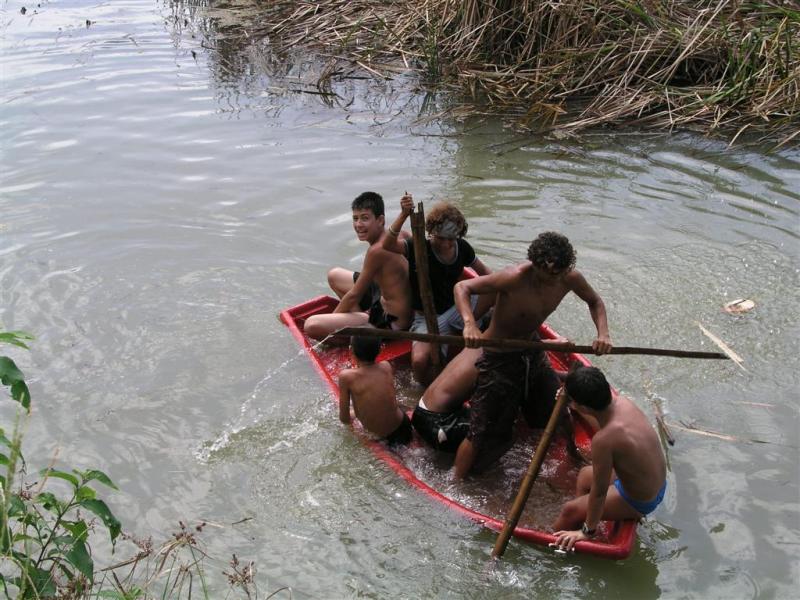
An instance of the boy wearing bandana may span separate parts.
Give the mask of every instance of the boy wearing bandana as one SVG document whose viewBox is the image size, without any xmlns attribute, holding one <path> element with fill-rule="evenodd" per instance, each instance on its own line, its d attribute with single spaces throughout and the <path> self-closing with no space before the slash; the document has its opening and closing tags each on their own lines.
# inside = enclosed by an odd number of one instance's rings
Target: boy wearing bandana
<svg viewBox="0 0 800 600">
<path fill-rule="evenodd" d="M 491 272 L 477 256 L 471 245 L 464 239 L 468 226 L 462 212 L 453 204 L 442 202 L 436 204 L 426 216 L 425 227 L 428 237 L 426 241 L 431 288 L 437 317 L 439 333 L 445 335 L 460 334 L 464 326 L 463 320 L 455 305 L 453 287 L 461 279 L 464 267 L 470 267 L 480 275 L 486 275 Z M 382 243 L 384 249 L 404 256 L 408 261 L 414 316 L 410 331 L 426 333 L 427 329 L 419 287 L 416 261 L 412 237 L 400 238 L 402 226 L 415 207 L 411 195 L 406 193 L 401 200 L 401 212 L 388 229 Z M 412 368 L 416 381 L 427 386 L 438 374 L 434 369 L 431 358 L 431 344 L 415 341 L 412 346 Z M 479 317 L 487 311 L 491 303 L 491 297 L 487 297 L 477 310 Z M 479 301 L 476 294 L 470 301 L 474 312 Z"/>
</svg>

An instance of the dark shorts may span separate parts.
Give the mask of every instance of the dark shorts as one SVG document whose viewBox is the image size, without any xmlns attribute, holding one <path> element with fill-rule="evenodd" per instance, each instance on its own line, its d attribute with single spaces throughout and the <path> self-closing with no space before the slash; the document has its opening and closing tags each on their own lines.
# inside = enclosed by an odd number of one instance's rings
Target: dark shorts
<svg viewBox="0 0 800 600">
<path fill-rule="evenodd" d="M 385 312 L 381 303 L 378 300 L 370 309 L 368 322 L 376 328 L 381 329 L 393 329 L 393 322 L 397 321 L 397 317 L 394 316 Z"/>
<path fill-rule="evenodd" d="M 448 452 L 455 452 L 469 431 L 469 418 L 470 412 L 467 407 L 462 407 L 458 411 L 450 413 L 438 413 L 429 411 L 417 405 L 412 416 L 412 424 L 423 439 L 435 449 Z"/>
<path fill-rule="evenodd" d="M 485 443 L 495 447 L 507 445 L 513 436 L 513 427 L 520 408 L 530 427 L 539 428 L 545 427 L 555 404 L 555 396 L 559 386 L 559 380 L 543 351 L 497 352 L 484 351 L 476 363 L 478 371 L 477 386 L 471 401 L 470 431 L 467 436 L 478 451 Z"/>
<path fill-rule="evenodd" d="M 385 440 L 389 446 L 402 445 L 410 444 L 413 436 L 412 423 L 408 416 L 404 412 L 403 416 L 403 420 L 396 430 L 387 436 Z"/>
<path fill-rule="evenodd" d="M 370 284 L 368 288 L 359 301 L 359 308 L 365 312 L 370 312 L 372 308 L 376 303 L 379 305 L 381 294 L 380 290 L 377 284 L 373 280 Z M 353 282 L 356 282 L 361 272 L 353 272 Z"/>
<path fill-rule="evenodd" d="M 359 301 L 359 309 L 368 313 L 369 317 L 368 322 L 375 327 L 379 329 L 392 329 L 392 322 L 397 321 L 396 317 L 385 312 L 380 301 L 381 297 L 381 292 L 379 287 L 375 282 L 371 282 L 368 288 Z M 355 283 L 361 273 L 353 272 L 353 281 Z"/>
</svg>

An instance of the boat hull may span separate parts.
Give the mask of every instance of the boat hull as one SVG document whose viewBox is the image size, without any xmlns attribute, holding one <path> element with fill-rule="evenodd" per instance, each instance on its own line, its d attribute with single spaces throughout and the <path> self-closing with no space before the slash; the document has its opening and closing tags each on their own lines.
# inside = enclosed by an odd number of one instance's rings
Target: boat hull
<svg viewBox="0 0 800 600">
<path fill-rule="evenodd" d="M 343 347 L 334 349 L 326 348 L 325 353 L 314 349 L 314 342 L 303 333 L 303 324 L 309 316 L 331 312 L 339 302 L 330 296 L 320 296 L 280 312 L 280 318 L 301 346 L 305 348 L 313 365 L 338 401 L 338 373 L 350 363 L 349 349 Z M 450 498 L 421 480 L 403 461 L 399 455 L 389 449 L 385 444 L 373 439 L 362 431 L 359 436 L 362 441 L 375 455 L 413 487 L 435 500 L 479 524 L 499 532 L 503 526 L 503 520 L 484 514 Z M 612 559 L 624 559 L 631 553 L 636 534 L 637 521 L 601 522 L 602 539 L 578 542 L 575 547 L 576 552 Z M 385 341 L 377 360 L 396 361 L 410 355 L 411 342 L 403 340 Z M 515 538 L 546 546 L 554 542 L 555 538 L 551 533 L 535 528 L 519 526 L 512 532 Z M 592 433 L 587 423 L 573 415 L 576 444 L 581 451 L 589 453 Z M 584 356 L 575 354 L 567 356 L 547 353 L 556 370 L 565 370 L 569 363 L 576 361 L 586 364 L 591 364 Z M 557 339 L 558 335 L 545 324 L 540 329 L 541 339 Z"/>
</svg>

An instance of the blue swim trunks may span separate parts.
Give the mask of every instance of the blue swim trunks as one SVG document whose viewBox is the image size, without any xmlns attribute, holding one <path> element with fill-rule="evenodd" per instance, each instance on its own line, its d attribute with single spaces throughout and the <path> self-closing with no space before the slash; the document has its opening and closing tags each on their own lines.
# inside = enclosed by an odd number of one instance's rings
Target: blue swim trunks
<svg viewBox="0 0 800 600">
<path fill-rule="evenodd" d="M 642 515 L 646 515 L 654 511 L 662 501 L 666 490 L 666 480 L 660 489 L 656 497 L 652 501 L 646 502 L 637 501 L 629 497 L 625 491 L 619 479 L 614 479 L 614 485 L 623 499 Z"/>
</svg>

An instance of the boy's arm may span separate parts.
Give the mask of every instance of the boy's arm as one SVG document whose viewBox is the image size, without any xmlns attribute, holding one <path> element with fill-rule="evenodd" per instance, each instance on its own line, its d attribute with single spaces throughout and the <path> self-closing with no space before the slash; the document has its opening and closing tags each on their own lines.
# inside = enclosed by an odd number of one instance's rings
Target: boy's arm
<svg viewBox="0 0 800 600">
<path fill-rule="evenodd" d="M 476 258 L 470 267 L 480 276 L 491 274 L 491 270 L 478 258 Z"/>
<path fill-rule="evenodd" d="M 408 217 L 413 211 L 414 206 L 411 194 L 405 194 L 401 199 L 401 212 L 392 224 L 388 228 L 387 233 L 382 242 L 383 249 L 389 251 L 400 254 L 405 254 L 406 250 L 406 246 L 403 240 L 408 236 L 401 236 L 401 231 L 404 223 Z"/>
<path fill-rule="evenodd" d="M 335 313 L 352 312 L 360 311 L 358 304 L 363 295 L 366 293 L 380 267 L 384 257 L 386 256 L 378 244 L 369 247 L 363 264 L 361 273 L 351 289 L 342 297 L 339 303 L 333 312 Z"/>
<path fill-rule="evenodd" d="M 343 371 L 340 375 L 339 380 L 339 418 L 342 423 L 348 424 L 351 422 L 350 409 L 350 395 L 349 384 L 347 375 L 347 371 Z"/>
<path fill-rule="evenodd" d="M 454 294 L 455 304 L 464 322 L 463 336 L 467 347 L 477 347 L 477 340 L 481 338 L 481 333 L 475 321 L 470 300 L 472 294 L 487 294 L 499 292 L 511 278 L 511 271 L 506 269 L 494 273 L 460 281 L 454 286 Z"/>
<path fill-rule="evenodd" d="M 588 495 L 587 512 L 583 525 L 590 531 L 595 531 L 601 521 L 605 502 L 609 487 L 613 466 L 613 461 L 611 449 L 602 435 L 596 434 L 592 441 L 592 484 Z M 591 535 L 584 533 L 583 528 L 572 531 L 558 531 L 554 533 L 558 547 L 567 551 L 571 550 L 576 542 L 589 539 Z"/>
<path fill-rule="evenodd" d="M 592 470 L 593 478 L 587 506 L 587 514 L 584 522 L 589 530 L 595 530 L 600 523 L 612 473 L 613 467 L 612 451 L 606 440 L 606 436 L 600 435 L 596 442 L 592 441 Z M 597 434 L 593 437 L 598 438 Z"/>
<path fill-rule="evenodd" d="M 613 346 L 610 338 L 608 327 L 606 309 L 602 299 L 586 280 L 581 273 L 574 271 L 570 273 L 568 281 L 571 289 L 577 295 L 586 303 L 590 311 L 591 316 L 597 330 L 597 338 L 593 341 L 592 346 L 595 353 L 599 355 L 609 353 Z"/>
</svg>

